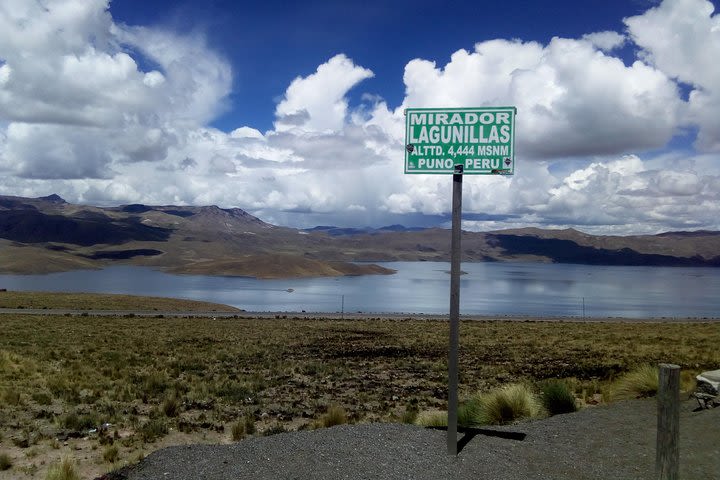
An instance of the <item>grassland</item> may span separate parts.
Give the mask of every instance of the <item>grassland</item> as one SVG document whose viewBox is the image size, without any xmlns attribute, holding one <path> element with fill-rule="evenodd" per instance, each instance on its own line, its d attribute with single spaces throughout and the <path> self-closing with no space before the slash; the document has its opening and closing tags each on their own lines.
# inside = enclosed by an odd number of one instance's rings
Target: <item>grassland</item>
<svg viewBox="0 0 720 480">
<path fill-rule="evenodd" d="M 332 418 L 350 422 L 395 421 L 411 418 L 410 412 L 446 408 L 447 324 L 441 321 L 409 319 L 376 319 L 354 320 L 274 318 L 235 318 L 223 319 L 5 315 L 0 317 L 0 453 L 10 459 L 12 478 L 42 478 L 49 465 L 68 455 L 75 459 L 84 476 L 90 478 L 167 445 L 194 442 L 228 442 L 251 434 L 258 435 L 329 425 Z M 673 361 L 689 373 L 715 368 L 720 364 L 720 323 L 607 323 L 488 321 L 462 322 L 460 365 L 461 398 L 514 382 L 536 383 L 548 378 L 566 378 L 582 404 L 600 402 L 609 381 L 639 365 Z"/>
<path fill-rule="evenodd" d="M 76 310 L 107 310 L 140 311 L 184 312 L 241 312 L 236 307 L 207 302 L 169 298 L 111 294 L 48 292 L 25 292 L 7 291 L 0 293 L 0 308 L 21 309 L 53 309 Z"/>
</svg>

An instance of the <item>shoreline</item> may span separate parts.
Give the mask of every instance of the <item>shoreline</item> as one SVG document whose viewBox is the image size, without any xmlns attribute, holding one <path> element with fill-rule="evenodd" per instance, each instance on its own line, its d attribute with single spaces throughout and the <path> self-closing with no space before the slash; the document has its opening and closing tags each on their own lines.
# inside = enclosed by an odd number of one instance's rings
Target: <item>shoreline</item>
<svg viewBox="0 0 720 480">
<path fill-rule="evenodd" d="M 167 298 L 189 298 L 231 305 L 261 315 L 300 315 L 303 311 L 322 316 L 358 313 L 362 316 L 398 316 L 444 317 L 448 312 L 449 287 L 446 263 L 391 263 L 381 265 L 399 270 L 397 274 L 388 276 L 261 280 L 249 277 L 216 277 L 172 274 L 149 267 L 117 266 L 101 271 L 42 277 L 0 277 L 0 286 L 11 290 L 34 290 L 55 292 L 59 290 L 111 292 L 139 296 L 152 295 Z M 594 320 L 598 318 L 621 318 L 635 321 L 649 319 L 653 321 L 704 320 L 720 318 L 720 304 L 716 292 L 720 286 L 720 275 L 696 269 L 648 269 L 620 271 L 614 269 L 578 268 L 556 265 L 539 267 L 527 264 L 513 266 L 493 264 L 481 265 L 469 264 L 462 267 L 470 273 L 464 276 L 461 313 L 464 318 L 490 317 L 509 318 L 549 318 Z M 81 304 L 36 304 L 4 303 L 0 307 L 61 307 L 75 309 L 95 307 Z M 118 306 L 117 310 L 186 310 L 172 307 L 155 309 L 140 303 L 128 307 Z"/>
<path fill-rule="evenodd" d="M 381 313 L 365 312 L 346 313 L 338 312 L 313 312 L 273 311 L 261 312 L 245 311 L 229 312 L 209 311 L 205 312 L 199 311 L 195 312 L 144 310 L 83 310 L 61 309 L 0 308 L 0 315 L 18 314 L 23 315 L 37 315 L 50 316 L 54 315 L 75 316 L 129 316 L 161 318 L 165 317 L 176 318 L 188 317 L 195 318 L 228 318 L 251 319 L 300 320 L 412 320 L 443 321 L 449 319 L 449 314 L 400 313 L 386 312 Z M 498 321 L 544 323 L 712 323 L 720 321 L 720 317 L 648 317 L 638 318 L 626 317 L 554 316 L 502 315 L 461 314 L 460 319 L 465 321 L 494 322 Z"/>
</svg>

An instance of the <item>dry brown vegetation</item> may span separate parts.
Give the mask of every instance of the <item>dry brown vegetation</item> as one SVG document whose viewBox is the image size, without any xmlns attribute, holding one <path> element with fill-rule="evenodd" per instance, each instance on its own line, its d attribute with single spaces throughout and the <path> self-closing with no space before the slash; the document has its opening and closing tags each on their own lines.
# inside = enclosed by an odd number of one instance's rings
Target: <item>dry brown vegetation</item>
<svg viewBox="0 0 720 480">
<path fill-rule="evenodd" d="M 161 446 L 191 442 L 226 442 L 245 437 L 320 426 L 342 416 L 342 421 L 401 421 L 414 412 L 446 408 L 447 325 L 444 321 L 405 319 L 334 320 L 330 319 L 254 318 L 211 319 L 16 315 L 0 315 L 0 451 L 12 465 L 8 471 L 17 478 L 42 477 L 50 464 L 70 455 L 86 478 L 138 459 Z M 463 321 L 461 328 L 461 398 L 519 381 L 532 383 L 549 378 L 566 378 L 583 404 L 600 401 L 608 381 L 640 365 L 671 361 L 691 372 L 714 368 L 720 363 L 720 326 L 716 323 L 607 323 L 488 321 Z"/>
</svg>

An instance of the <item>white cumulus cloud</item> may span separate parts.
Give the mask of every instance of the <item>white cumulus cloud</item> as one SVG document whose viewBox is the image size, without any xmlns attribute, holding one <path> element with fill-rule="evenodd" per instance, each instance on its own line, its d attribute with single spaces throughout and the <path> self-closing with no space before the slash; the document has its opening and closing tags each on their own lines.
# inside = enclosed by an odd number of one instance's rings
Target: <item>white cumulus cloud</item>
<svg viewBox="0 0 720 480">
<path fill-rule="evenodd" d="M 720 20 L 720 15 L 714 12 L 714 4 L 705 0 L 666 0 L 658 6 L 639 16 L 624 19 L 635 43 L 642 48 L 642 57 L 672 77 L 693 87 L 690 95 L 687 122 L 700 128 L 695 146 L 703 150 L 720 152 L 720 115 L 716 115 L 720 108 Z"/>
<path fill-rule="evenodd" d="M 406 107 L 420 106 L 439 107 L 517 105 L 518 152 L 530 157 L 547 158 L 602 154 L 607 155 L 661 147 L 669 141 L 675 132 L 682 104 L 677 87 L 664 73 L 639 61 L 628 67 L 618 58 L 606 55 L 593 45 L 597 40 L 555 38 L 546 46 L 531 42 L 495 40 L 478 43 L 474 52 L 457 51 L 443 68 L 424 60 L 414 60 L 406 66 L 405 77 L 407 88 Z"/>
<path fill-rule="evenodd" d="M 277 120 L 275 124 L 276 130 L 281 131 L 296 129 L 318 132 L 341 130 L 346 120 L 348 104 L 345 98 L 347 91 L 359 82 L 373 76 L 372 71 L 355 65 L 349 58 L 342 54 L 338 54 L 318 67 L 316 72 L 306 77 L 298 77 L 289 85 L 284 98 L 277 106 L 276 110 Z"/>
<path fill-rule="evenodd" d="M 341 52 L 321 63 L 314 72 L 292 80 L 276 106 L 274 128 L 263 132 L 250 122 L 225 132 L 210 126 L 227 108 L 232 85 L 232 67 L 199 33 L 185 34 L 161 28 L 114 23 L 109 0 L 4 0 L 0 5 L 0 193 L 35 196 L 56 192 L 72 201 L 92 203 L 209 204 L 244 207 L 268 221 L 299 224 L 319 219 L 346 225 L 380 224 L 412 215 L 448 217 L 452 190 L 448 175 L 403 175 L 404 109 L 411 107 L 517 106 L 515 176 L 467 176 L 464 185 L 464 210 L 476 216 L 464 226 L 479 229 L 525 226 L 577 227 L 596 233 L 647 233 L 680 228 L 720 228 L 720 48 L 718 16 L 706 0 L 666 0 L 640 15 L 625 20 L 626 32 L 589 32 L 579 38 L 554 38 L 547 42 L 479 38 L 473 48 L 456 50 L 445 64 L 421 58 L 408 59 L 402 79 L 406 93 L 399 105 L 362 90 L 363 81 L 375 76 L 369 65 L 360 65 Z M 673 149 L 672 142 L 678 134 L 692 137 L 696 148 Z M 637 58 L 621 58 L 619 52 L 633 49 L 638 52 Z M 359 92 L 359 106 L 349 99 L 353 88 Z"/>
<path fill-rule="evenodd" d="M 169 147 L 183 141 L 188 129 L 202 126 L 221 111 L 223 99 L 230 91 L 231 74 L 229 65 L 208 49 L 200 37 L 188 38 L 166 32 L 114 25 L 105 0 L 61 1 L 33 2 L 10 0 L 0 7 L 0 124 L 6 124 L 0 167 L 4 173 L 24 178 L 49 179 L 109 178 L 121 172 L 123 164 L 146 161 L 161 162 L 167 159 Z M 164 71 L 141 69 L 137 60 L 142 53 Z"/>
</svg>

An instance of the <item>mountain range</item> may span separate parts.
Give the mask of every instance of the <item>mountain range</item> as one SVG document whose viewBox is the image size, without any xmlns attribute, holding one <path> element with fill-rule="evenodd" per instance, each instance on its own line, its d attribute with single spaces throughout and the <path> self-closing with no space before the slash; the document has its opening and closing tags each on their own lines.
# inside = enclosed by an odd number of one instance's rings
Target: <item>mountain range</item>
<svg viewBox="0 0 720 480">
<path fill-rule="evenodd" d="M 442 228 L 419 229 L 394 225 L 377 229 L 324 226 L 302 230 L 269 224 L 239 208 L 226 209 L 215 206 L 153 206 L 134 204 L 106 208 L 68 203 L 57 195 L 37 198 L 0 196 L 0 273 L 47 273 L 67 270 L 101 268 L 115 263 L 149 266 L 173 273 L 250 276 L 261 278 L 379 274 L 390 274 L 392 270 L 364 262 L 415 261 L 450 261 L 450 231 Z M 656 235 L 622 236 L 595 236 L 572 229 L 558 230 L 524 228 L 487 232 L 462 232 L 463 261 L 510 261 L 576 263 L 604 265 L 720 266 L 720 231 L 669 232 Z"/>
</svg>

